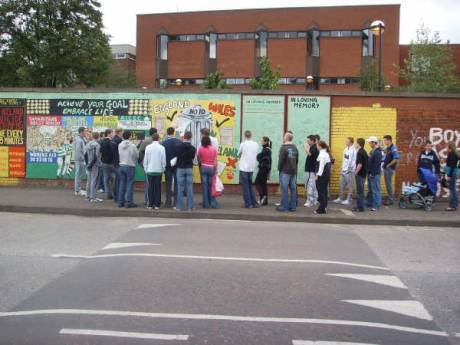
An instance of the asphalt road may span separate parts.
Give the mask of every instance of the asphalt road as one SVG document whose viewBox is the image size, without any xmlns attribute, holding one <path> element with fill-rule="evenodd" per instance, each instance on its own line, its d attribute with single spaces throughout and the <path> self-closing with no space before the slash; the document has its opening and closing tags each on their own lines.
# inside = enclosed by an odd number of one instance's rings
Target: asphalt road
<svg viewBox="0 0 460 345">
<path fill-rule="evenodd" d="M 348 345 L 352 344 L 393 345 L 429 345 L 460 344 L 460 234 L 458 229 L 358 226 L 230 221 L 114 218 L 90 218 L 2 213 L 0 225 L 0 345 L 43 344 L 181 344 Z"/>
</svg>

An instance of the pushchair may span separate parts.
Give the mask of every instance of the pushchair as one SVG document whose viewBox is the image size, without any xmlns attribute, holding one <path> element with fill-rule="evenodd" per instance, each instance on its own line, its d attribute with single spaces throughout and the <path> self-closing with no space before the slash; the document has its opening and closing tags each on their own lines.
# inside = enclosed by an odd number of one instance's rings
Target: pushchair
<svg viewBox="0 0 460 345">
<path fill-rule="evenodd" d="M 437 178 L 431 170 L 420 168 L 418 172 L 421 182 L 412 184 L 412 185 L 403 187 L 402 192 L 398 204 L 399 208 L 403 209 L 407 209 L 410 205 L 414 205 L 418 208 L 422 208 L 426 211 L 431 211 L 433 207 L 434 202 L 437 191 Z"/>
</svg>

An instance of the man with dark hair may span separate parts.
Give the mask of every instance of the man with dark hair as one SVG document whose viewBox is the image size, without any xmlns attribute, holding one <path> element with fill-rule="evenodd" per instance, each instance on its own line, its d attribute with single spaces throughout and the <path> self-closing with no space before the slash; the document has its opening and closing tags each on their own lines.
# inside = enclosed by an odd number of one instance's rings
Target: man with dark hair
<svg viewBox="0 0 460 345">
<path fill-rule="evenodd" d="M 87 144 L 85 149 L 87 160 L 87 195 L 86 199 L 91 202 L 102 202 L 103 200 L 96 197 L 96 190 L 98 181 L 99 169 L 101 165 L 100 149 L 99 138 L 99 132 L 92 132 L 92 140 Z"/>
<path fill-rule="evenodd" d="M 132 208 L 138 206 L 133 201 L 134 177 L 139 154 L 136 145 L 130 141 L 131 131 L 125 131 L 123 134 L 123 141 L 119 144 L 118 151 L 119 149 L 120 178 L 118 198 L 118 206 L 121 207 Z"/>
<path fill-rule="evenodd" d="M 182 205 L 184 194 L 184 189 L 186 190 L 187 196 L 187 205 L 190 210 L 194 210 L 193 181 L 193 162 L 195 158 L 196 152 L 196 148 L 191 144 L 192 134 L 190 131 L 184 133 L 184 141 L 178 146 L 177 151 L 177 164 L 176 162 L 177 170 L 176 172 L 178 183 L 176 206 L 176 210 L 181 211 L 182 209 Z"/>
<path fill-rule="evenodd" d="M 112 148 L 113 131 L 111 129 L 107 129 L 104 133 L 104 137 L 101 141 L 100 145 L 102 169 L 103 173 L 103 177 L 104 187 L 106 193 L 107 199 L 113 199 L 113 197 L 116 193 L 114 191 L 116 175 L 114 164 L 114 160 Z"/>
<path fill-rule="evenodd" d="M 99 168 L 98 176 L 97 181 L 97 192 L 99 193 L 103 193 L 105 192 L 104 181 L 104 177 L 103 173 L 102 164 Z M 105 131 L 101 131 L 102 132 L 99 132 L 99 143 L 101 146 L 102 141 L 105 137 Z"/>
<path fill-rule="evenodd" d="M 75 160 L 75 170 L 74 189 L 75 195 L 86 196 L 86 192 L 81 189 L 82 175 L 85 168 L 85 158 L 84 158 L 86 142 L 86 133 L 87 131 L 85 127 L 78 127 L 78 134 L 75 138 L 73 145 L 74 154 Z"/>
<path fill-rule="evenodd" d="M 358 138 L 355 147 L 357 151 L 355 169 L 354 173 L 355 177 L 356 185 L 356 206 L 352 211 L 359 212 L 364 212 L 364 189 L 365 181 L 367 174 L 368 159 L 368 155 L 364 148 L 365 144 L 364 138 Z"/>
<path fill-rule="evenodd" d="M 376 211 L 380 208 L 381 204 L 381 173 L 382 155 L 382 151 L 379 145 L 378 137 L 372 136 L 367 140 L 371 148 L 371 152 L 369 156 L 368 165 L 368 188 L 367 205 L 371 211 Z"/>
<path fill-rule="evenodd" d="M 427 169 L 431 171 L 435 174 L 439 176 L 440 172 L 440 162 L 438 156 L 434 151 L 432 142 L 428 139 L 425 144 L 425 149 L 420 153 L 417 165 L 417 172 L 419 173 L 419 169 L 422 168 Z M 424 183 L 424 179 L 419 174 L 420 180 Z"/>
<path fill-rule="evenodd" d="M 392 179 L 399 161 L 400 155 L 396 146 L 392 141 L 392 135 L 385 135 L 383 138 L 385 148 L 384 152 L 385 156 L 383 165 L 384 177 L 387 193 L 387 199 L 385 205 L 389 206 L 393 204 L 394 199 L 393 188 L 393 183 Z"/>
<path fill-rule="evenodd" d="M 299 157 L 297 147 L 292 142 L 294 138 L 292 132 L 287 132 L 284 136 L 283 144 L 280 148 L 278 166 L 280 182 L 281 198 L 280 206 L 277 207 L 277 211 L 289 211 L 293 212 L 296 210 L 297 202 L 297 181 L 296 181 L 298 161 Z M 290 192 L 290 199 L 289 196 L 289 190 Z"/>
<path fill-rule="evenodd" d="M 172 207 L 176 204 L 177 200 L 177 188 L 176 165 L 170 163 L 173 160 L 177 160 L 177 154 L 178 148 L 181 143 L 179 139 L 175 137 L 175 130 L 172 126 L 167 129 L 167 136 L 162 144 L 165 148 L 166 156 L 166 167 L 165 171 L 166 193 L 166 207 Z"/>
<path fill-rule="evenodd" d="M 307 155 L 305 163 L 305 181 L 306 201 L 304 205 L 306 207 L 310 207 L 318 203 L 318 193 L 316 187 L 316 180 L 317 160 L 319 153 L 317 146 L 317 137 L 314 135 L 309 135 L 304 145 L 304 149 Z"/>
<path fill-rule="evenodd" d="M 112 157 L 114 168 L 115 173 L 114 194 L 114 202 L 118 204 L 118 194 L 120 177 L 119 156 L 119 145 L 122 141 L 123 129 L 121 128 L 116 128 L 115 130 L 115 134 L 112 139 L 111 145 L 112 151 Z"/>
<path fill-rule="evenodd" d="M 151 144 L 153 142 L 152 137 L 152 136 L 158 132 L 156 128 L 150 128 L 149 132 L 149 136 L 148 136 L 143 140 L 139 146 L 139 163 L 142 167 L 144 165 L 143 164 L 145 153 L 147 146 Z M 148 196 L 149 196 L 148 189 L 148 181 L 149 181 L 146 175 L 145 174 L 144 181 L 144 204 L 145 206 L 149 205 L 149 201 Z"/>
<path fill-rule="evenodd" d="M 241 143 L 238 151 L 238 155 L 239 159 L 240 183 L 242 187 L 243 192 L 244 206 L 246 208 L 258 208 L 259 206 L 256 199 L 255 193 L 253 189 L 252 182 L 253 173 L 257 164 L 257 156 L 259 149 L 259 144 L 252 139 L 252 135 L 251 131 L 246 130 L 244 133 L 245 140 Z"/>
<path fill-rule="evenodd" d="M 152 133 L 152 143 L 146 147 L 143 163 L 145 174 L 148 179 L 148 192 L 149 196 L 148 198 L 149 202 L 147 206 L 150 209 L 155 208 L 157 211 L 161 205 L 161 189 L 162 175 L 166 167 L 166 158 L 165 149 L 159 142 L 159 133 Z"/>
</svg>

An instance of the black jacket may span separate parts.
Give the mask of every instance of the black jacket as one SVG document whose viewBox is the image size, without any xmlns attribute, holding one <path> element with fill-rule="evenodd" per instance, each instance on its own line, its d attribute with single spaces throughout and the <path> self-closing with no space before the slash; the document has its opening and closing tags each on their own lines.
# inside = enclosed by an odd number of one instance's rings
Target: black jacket
<svg viewBox="0 0 460 345">
<path fill-rule="evenodd" d="M 112 157 L 114 166 L 117 167 L 119 166 L 119 153 L 118 148 L 119 144 L 124 140 L 118 136 L 114 136 L 111 143 L 112 153 Z"/>
<path fill-rule="evenodd" d="M 316 172 L 317 170 L 317 160 L 319 153 L 319 151 L 316 145 L 316 144 L 312 145 L 311 145 L 309 150 L 310 154 L 311 155 L 307 155 L 305 163 L 305 172 Z"/>
<path fill-rule="evenodd" d="M 272 160 L 271 153 L 271 148 L 267 145 L 263 145 L 262 152 L 258 153 L 257 158 L 259 170 L 264 170 L 262 171 L 268 172 L 271 170 Z"/>
<path fill-rule="evenodd" d="M 427 152 L 423 150 L 420 155 L 418 161 L 417 169 L 422 168 L 424 168 L 433 171 L 433 167 L 434 169 L 435 174 L 440 174 L 440 163 L 439 159 L 437 155 L 433 150 L 429 152 Z"/>
<path fill-rule="evenodd" d="M 293 144 L 283 144 L 280 149 L 278 166 L 278 170 L 283 173 L 290 175 L 297 175 L 297 169 L 298 161 L 299 157 L 297 147 Z"/>
<path fill-rule="evenodd" d="M 193 163 L 196 153 L 196 148 L 189 142 L 185 141 L 178 146 L 177 151 L 177 160 L 176 167 L 182 169 L 193 168 Z"/>
<path fill-rule="evenodd" d="M 113 164 L 113 154 L 112 145 L 113 145 L 110 139 L 109 138 L 105 138 L 100 142 L 101 161 L 105 164 Z"/>
</svg>

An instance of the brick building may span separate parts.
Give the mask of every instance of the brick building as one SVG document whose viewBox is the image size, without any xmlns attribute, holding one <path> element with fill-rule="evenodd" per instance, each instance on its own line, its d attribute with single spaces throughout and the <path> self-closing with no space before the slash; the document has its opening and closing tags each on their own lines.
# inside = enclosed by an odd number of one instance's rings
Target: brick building
<svg viewBox="0 0 460 345">
<path fill-rule="evenodd" d="M 247 88 L 250 79 L 259 75 L 258 61 L 266 55 L 271 61 L 273 66 L 281 66 L 281 89 L 307 89 L 306 76 L 314 76 L 314 88 L 324 91 L 345 90 L 359 90 L 360 67 L 367 59 L 378 58 L 378 38 L 369 31 L 369 24 L 375 20 L 382 20 L 386 26 L 382 39 L 383 73 L 386 81 L 393 86 L 399 85 L 393 67 L 400 60 L 399 39 L 400 5 L 316 7 L 236 10 L 137 15 L 137 61 L 136 72 L 139 85 L 147 87 L 174 87 L 175 79 L 182 79 L 184 87 L 198 87 L 208 73 L 219 70 L 234 88 Z"/>
<path fill-rule="evenodd" d="M 112 54 L 112 58 L 125 70 L 134 73 L 136 69 L 136 47 L 128 44 L 120 44 L 116 45 L 112 45 L 110 46 Z"/>
</svg>

